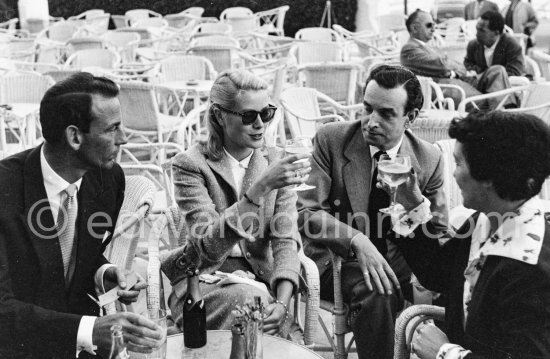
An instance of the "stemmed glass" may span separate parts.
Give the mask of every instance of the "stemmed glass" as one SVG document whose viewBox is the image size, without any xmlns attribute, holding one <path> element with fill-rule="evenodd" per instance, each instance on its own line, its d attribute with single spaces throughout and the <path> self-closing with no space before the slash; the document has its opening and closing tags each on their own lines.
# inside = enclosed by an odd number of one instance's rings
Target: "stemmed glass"
<svg viewBox="0 0 550 359">
<path fill-rule="evenodd" d="M 395 215 L 399 212 L 396 206 L 396 195 L 397 187 L 406 181 L 409 175 L 411 168 L 411 161 L 409 156 L 405 155 L 397 154 L 392 157 L 386 154 L 380 156 L 378 164 L 378 172 L 383 182 L 385 182 L 390 188 L 390 193 L 391 203 L 389 207 L 380 209 L 381 212 Z"/>
<path fill-rule="evenodd" d="M 301 153 L 310 154 L 313 150 L 312 140 L 308 137 L 297 137 L 286 141 L 285 152 L 288 154 L 303 154 Z M 303 182 L 301 184 L 294 188 L 294 190 L 299 191 L 309 190 L 315 188 L 315 186 L 308 185 Z M 303 162 L 307 161 L 307 159 L 302 159 L 293 163 Z"/>
</svg>

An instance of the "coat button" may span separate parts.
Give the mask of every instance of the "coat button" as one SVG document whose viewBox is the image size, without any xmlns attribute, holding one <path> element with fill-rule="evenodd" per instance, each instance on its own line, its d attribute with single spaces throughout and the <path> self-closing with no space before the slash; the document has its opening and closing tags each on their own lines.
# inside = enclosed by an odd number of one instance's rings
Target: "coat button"
<svg viewBox="0 0 550 359">
<path fill-rule="evenodd" d="M 184 269 L 185 268 L 187 264 L 184 257 L 181 258 L 177 261 L 176 266 L 181 269 Z"/>
<path fill-rule="evenodd" d="M 246 253 L 246 258 L 250 259 L 251 257 L 251 253 L 249 252 Z"/>
<path fill-rule="evenodd" d="M 330 260 L 326 260 L 328 261 L 325 261 L 324 265 L 327 266 L 331 265 L 330 264 Z"/>
</svg>

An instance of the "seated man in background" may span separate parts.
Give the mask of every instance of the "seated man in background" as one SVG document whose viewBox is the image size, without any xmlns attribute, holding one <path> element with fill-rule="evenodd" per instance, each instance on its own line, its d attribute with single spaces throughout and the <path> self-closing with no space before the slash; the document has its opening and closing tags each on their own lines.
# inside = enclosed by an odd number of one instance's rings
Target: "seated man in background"
<svg viewBox="0 0 550 359">
<path fill-rule="evenodd" d="M 415 214 L 402 219 L 401 231 L 410 232 L 419 224 L 430 220 L 429 211 L 433 213 L 432 225 L 442 231 L 447 228 L 447 212 L 443 186 L 443 156 L 433 145 L 418 138 L 408 129 L 417 116 L 423 103 L 419 80 L 410 70 L 400 66 L 382 65 L 372 70 L 367 80 L 364 95 L 365 117 L 361 120 L 326 124 L 319 129 L 315 137 L 309 184 L 317 186 L 312 190 L 299 192 L 297 207 L 305 254 L 315 261 L 320 273 L 321 298 L 333 301 L 333 277 L 329 249 L 343 258 L 341 274 L 343 299 L 350 307 L 351 325 L 360 359 L 393 359 L 394 325 L 397 311 L 403 306 L 403 292 L 409 300 L 411 271 L 396 247 L 385 238 L 391 224 L 388 216 L 380 213 L 380 209 L 389 205 L 389 195 L 375 188 L 378 160 L 383 153 L 392 156 L 398 154 L 409 155 L 414 169 L 419 175 L 424 202 L 413 210 Z"/>
<path fill-rule="evenodd" d="M 474 0 L 465 5 L 465 10 L 464 17 L 466 21 L 471 20 L 476 20 L 483 14 L 488 11 L 499 11 L 498 5 L 491 1 L 487 0 Z"/>
<path fill-rule="evenodd" d="M 477 88 L 483 93 L 489 93 L 505 89 L 510 87 L 509 76 L 522 76 L 524 73 L 524 60 L 521 47 L 518 43 L 511 35 L 504 33 L 504 20 L 500 13 L 490 11 L 483 14 L 476 26 L 476 39 L 470 41 L 467 47 L 467 52 L 464 62 L 469 78 L 468 82 Z M 499 103 L 500 99 L 498 98 L 488 105 L 493 108 Z"/>
<path fill-rule="evenodd" d="M 107 290 L 118 284 L 122 289 L 117 291 L 122 302 L 136 301 L 140 290 L 147 286 L 141 277 L 132 288 L 127 288 L 127 278 L 121 269 L 109 263 L 102 253 L 111 239 L 124 196 L 125 180 L 123 170 L 114 161 L 120 145 L 126 143 L 126 137 L 122 129 L 118 86 L 110 80 L 82 72 L 52 86 L 45 94 L 40 105 L 40 120 L 45 144 L 19 153 L 0 161 L 0 187 L 2 191 L 2 205 L 0 209 L 0 358 L 19 358 L 34 359 L 90 357 L 96 347 L 102 355 L 108 354 L 111 344 L 110 327 L 114 324 L 121 324 L 129 350 L 147 353 L 161 344 L 163 333 L 155 323 L 134 313 L 119 313 L 99 317 L 99 307 L 90 296 L 96 296 L 96 288 L 105 286 Z"/>
<path fill-rule="evenodd" d="M 429 235 L 429 222 L 425 228 L 417 228 L 411 236 L 393 236 L 395 241 L 421 283 L 429 289 L 446 294 L 444 333 L 433 324 L 425 324 L 415 329 L 410 350 L 422 359 L 479 358 L 550 358 L 550 213 L 545 213 L 543 204 L 537 195 L 550 172 L 550 128 L 539 118 L 529 114 L 494 111 L 474 113 L 463 119 L 454 119 L 450 126 L 449 135 L 457 140 L 454 150 L 456 165 L 454 176 L 463 196 L 463 205 L 476 211 L 453 236 L 438 239 Z M 405 203 L 419 204 L 422 199 L 415 175 L 411 174 L 408 181 L 398 189 L 398 201 L 402 198 Z"/>
</svg>

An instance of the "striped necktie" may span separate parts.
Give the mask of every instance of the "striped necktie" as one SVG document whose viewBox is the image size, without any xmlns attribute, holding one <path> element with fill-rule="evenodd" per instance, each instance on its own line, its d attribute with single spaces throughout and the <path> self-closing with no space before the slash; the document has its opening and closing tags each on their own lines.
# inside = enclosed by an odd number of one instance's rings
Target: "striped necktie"
<svg viewBox="0 0 550 359">
<path fill-rule="evenodd" d="M 62 191 L 62 199 L 58 214 L 57 224 L 59 241 L 61 250 L 64 268 L 64 273 L 67 284 L 70 278 L 69 277 L 71 274 L 69 270 L 74 241 L 77 212 L 76 200 L 75 195 L 77 191 L 77 187 L 75 184 L 71 184 L 66 189 Z"/>
</svg>

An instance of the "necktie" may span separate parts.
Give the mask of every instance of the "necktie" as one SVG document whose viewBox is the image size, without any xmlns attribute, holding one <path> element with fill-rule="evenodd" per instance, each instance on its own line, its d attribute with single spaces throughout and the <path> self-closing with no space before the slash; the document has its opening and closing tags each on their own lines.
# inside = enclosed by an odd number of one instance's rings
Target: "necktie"
<svg viewBox="0 0 550 359">
<path fill-rule="evenodd" d="M 387 247 L 385 239 L 385 235 L 390 228 L 391 224 L 390 216 L 378 211 L 382 208 L 388 207 L 390 203 L 389 195 L 383 190 L 376 187 L 378 171 L 377 166 L 380 156 L 387 153 L 384 151 L 378 151 L 374 156 L 376 164 L 371 181 L 371 189 L 369 197 L 368 210 L 370 225 L 370 239 L 380 252 L 384 255 L 387 253 Z"/>
<path fill-rule="evenodd" d="M 64 268 L 64 273 L 67 285 L 68 284 L 71 274 L 69 270 L 74 241 L 77 212 L 76 201 L 75 195 L 78 187 L 74 184 L 71 184 L 62 192 L 61 205 L 59 209 L 57 224 L 58 232 L 58 237 L 61 249 Z"/>
<path fill-rule="evenodd" d="M 516 6 L 518 2 L 516 1 L 512 1 L 505 16 L 505 25 L 509 26 L 512 30 L 513 28 L 513 14 Z"/>
</svg>

